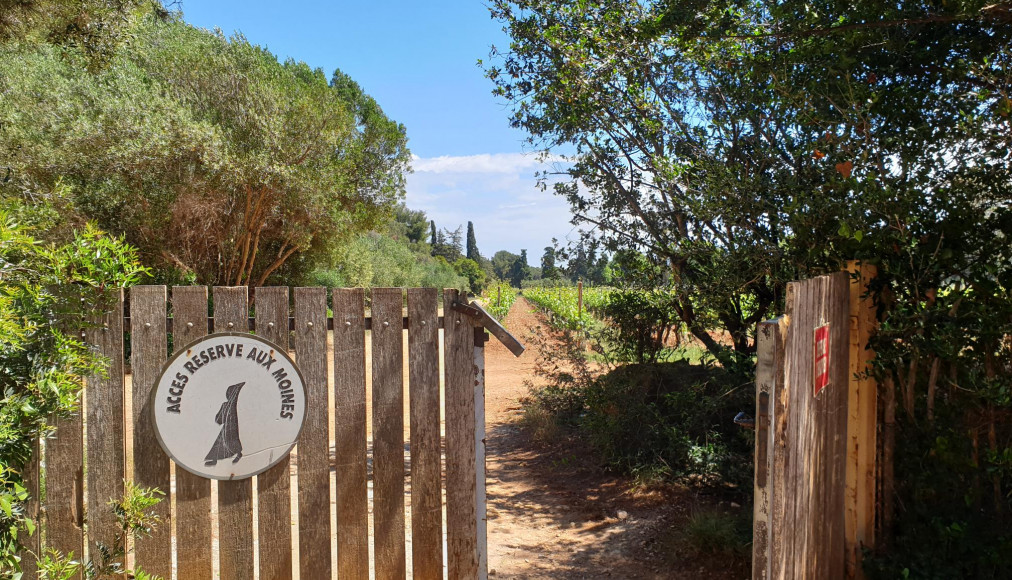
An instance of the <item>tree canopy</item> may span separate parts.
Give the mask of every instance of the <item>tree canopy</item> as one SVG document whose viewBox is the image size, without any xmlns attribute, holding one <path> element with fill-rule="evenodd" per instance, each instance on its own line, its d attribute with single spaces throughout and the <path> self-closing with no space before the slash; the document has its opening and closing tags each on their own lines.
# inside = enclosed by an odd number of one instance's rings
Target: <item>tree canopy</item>
<svg viewBox="0 0 1012 580">
<path fill-rule="evenodd" d="M 612 249 L 631 248 L 643 251 L 671 271 L 682 320 L 715 354 L 722 349 L 705 331 L 715 323 L 732 333 L 737 351 L 752 352 L 749 334 L 783 293 L 784 283 L 804 273 L 836 269 L 843 258 L 867 254 L 918 220 L 954 215 L 1008 198 L 1008 95 L 1009 11 L 974 2 L 944 4 L 910 3 L 888 8 L 877 2 L 830 2 L 808 9 L 795 2 L 605 2 L 497 0 L 490 9 L 513 39 L 508 51 L 495 50 L 486 74 L 495 84 L 495 94 L 511 104 L 511 124 L 527 131 L 533 144 L 548 149 L 566 144 L 575 148 L 568 180 L 554 186 L 571 203 L 575 222 L 589 227 Z"/>
<path fill-rule="evenodd" d="M 133 18 L 129 41 L 119 45 L 102 68 L 93 71 L 79 51 L 63 45 L 22 43 L 4 45 L 0 54 L 0 80 L 6 97 L 0 107 L 1 152 L 10 165 L 3 193 L 8 197 L 63 191 L 65 198 L 51 200 L 72 210 L 69 220 L 92 219 L 108 231 L 123 233 L 139 248 L 145 261 L 161 270 L 207 283 L 263 285 L 275 272 L 295 275 L 330 257 L 338 244 L 386 219 L 402 196 L 408 157 L 404 127 L 386 118 L 377 104 L 340 70 L 328 80 L 322 71 L 292 60 L 283 61 L 239 35 L 228 37 L 187 25 L 176 16 L 145 14 Z"/>
<path fill-rule="evenodd" d="M 895 496 L 888 494 L 881 521 L 882 542 L 899 548 L 866 564 L 881 577 L 1007 577 L 1010 540 L 998 515 L 1012 510 L 1012 432 L 1009 428 L 1012 367 L 1012 165 L 1012 3 L 981 0 L 884 3 L 869 0 L 812 2 L 647 0 L 588 2 L 577 0 L 493 0 L 490 11 L 512 38 L 508 49 L 494 51 L 485 72 L 510 108 L 512 125 L 526 130 L 534 146 L 573 150 L 566 179 L 553 188 L 570 202 L 574 220 L 615 253 L 621 275 L 669 286 L 679 318 L 726 367 L 750 374 L 756 323 L 781 310 L 787 282 L 840 269 L 848 258 L 876 264 L 880 273 L 871 291 L 878 304 L 880 328 L 873 342 L 876 375 L 883 395 L 899 392 Z M 725 331 L 732 337 L 733 354 L 713 337 Z"/>
</svg>

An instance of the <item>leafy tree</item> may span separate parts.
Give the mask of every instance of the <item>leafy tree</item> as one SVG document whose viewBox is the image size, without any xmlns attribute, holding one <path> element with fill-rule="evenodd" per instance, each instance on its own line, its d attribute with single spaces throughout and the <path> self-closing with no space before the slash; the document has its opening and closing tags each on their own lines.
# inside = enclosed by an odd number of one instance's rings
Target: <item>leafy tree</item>
<svg viewBox="0 0 1012 580">
<path fill-rule="evenodd" d="M 573 146 L 572 180 L 554 188 L 570 201 L 576 222 L 592 225 L 607 249 L 638 253 L 670 285 L 678 318 L 725 363 L 732 360 L 707 330 L 728 330 L 738 354 L 751 354 L 755 324 L 778 309 L 788 281 L 839 269 L 845 259 L 860 258 L 879 265 L 880 277 L 873 291 L 879 301 L 881 329 L 875 341 L 876 369 L 884 394 L 903 401 L 894 443 L 897 452 L 895 491 L 884 490 L 882 539 L 898 550 L 869 564 L 880 576 L 1002 577 L 1008 574 L 1009 538 L 994 515 L 1010 511 L 1012 432 L 998 427 L 1010 412 L 1009 390 L 1012 264 L 1008 240 L 1012 233 L 1012 102 L 1005 87 L 1012 86 L 1012 20 L 1007 2 L 821 2 L 609 2 L 594 4 L 559 0 L 497 1 L 491 7 L 512 37 L 509 52 L 495 53 L 496 63 L 486 70 L 500 96 L 512 103 L 512 119 L 539 147 Z M 953 390 L 941 396 L 943 381 Z"/>
<path fill-rule="evenodd" d="M 529 268 L 527 260 L 527 254 L 526 249 L 522 249 L 520 254 L 513 262 L 510 267 L 508 274 L 508 278 L 513 287 L 518 288 L 522 288 L 522 282 L 529 277 Z"/>
<path fill-rule="evenodd" d="M 463 228 L 459 227 L 452 231 L 444 228 L 436 234 L 435 241 L 432 246 L 432 255 L 435 257 L 442 257 L 449 263 L 454 262 L 463 256 L 462 229 Z"/>
<path fill-rule="evenodd" d="M 466 252 L 466 257 L 471 260 L 477 262 L 481 257 L 479 250 L 478 250 L 475 236 L 473 222 L 468 221 L 467 225 Z"/>
<path fill-rule="evenodd" d="M 222 218 L 211 231 L 220 233 L 211 249 L 224 258 L 214 278 L 235 284 L 252 283 L 260 285 L 295 253 L 316 251 L 350 233 L 374 226 L 403 194 L 403 173 L 409 160 L 403 128 L 384 117 L 376 104 L 338 70 L 329 85 L 322 71 L 291 60 L 281 64 L 272 54 L 239 36 L 228 39 L 176 22 L 169 25 L 153 25 L 139 31 L 147 41 L 136 58 L 147 74 L 163 81 L 174 96 L 192 109 L 196 120 L 211 124 L 221 133 L 226 167 L 209 185 L 212 197 L 210 210 Z M 178 210 L 192 220 L 199 204 L 194 198 Z"/>
<path fill-rule="evenodd" d="M 461 257 L 454 262 L 453 266 L 456 272 L 467 279 L 471 293 L 479 294 L 484 290 L 487 279 L 484 271 L 478 263 L 465 257 Z"/>
<path fill-rule="evenodd" d="M 78 49 L 87 59 L 90 67 L 95 68 L 105 65 L 122 43 L 130 38 L 129 29 L 135 16 L 146 13 L 165 19 L 168 15 L 160 2 L 148 0 L 0 0 L 0 42 L 12 41 L 47 42 Z"/>
<path fill-rule="evenodd" d="M 71 210 L 66 220 L 93 219 L 109 231 L 126 234 L 147 262 L 163 269 L 188 273 L 203 283 L 264 284 L 275 272 L 293 276 L 329 258 L 338 244 L 383 221 L 403 194 L 403 174 L 408 158 L 403 127 L 385 118 L 375 102 L 338 70 L 329 83 L 322 72 L 291 60 L 280 64 L 275 56 L 238 36 L 231 39 L 186 25 L 177 18 L 146 17 L 129 26 L 132 42 L 118 45 L 104 66 L 94 70 L 80 51 L 48 44 L 10 43 L 0 49 L 0 81 L 6 96 L 0 107 L 0 151 L 9 162 L 8 179 L 0 187 L 11 198 L 39 192 L 69 192 L 69 199 L 57 201 Z"/>
<path fill-rule="evenodd" d="M 409 242 L 417 244 L 422 242 L 428 223 L 425 212 L 421 210 L 412 210 L 402 203 L 395 208 L 394 215 L 396 222 L 402 226 L 404 231 L 405 236 Z"/>
<path fill-rule="evenodd" d="M 532 144 L 546 149 L 569 143 L 576 148 L 569 181 L 556 184 L 556 192 L 570 200 L 575 223 L 594 226 L 595 236 L 611 251 L 626 247 L 644 251 L 675 273 L 678 313 L 687 326 L 715 354 L 722 355 L 723 347 L 709 335 L 712 321 L 700 316 L 699 311 L 715 312 L 721 325 L 733 334 L 737 351 L 751 353 L 750 329 L 767 314 L 776 294 L 771 286 L 786 281 L 769 277 L 784 269 L 778 261 L 780 225 L 769 210 L 769 182 L 750 167 L 738 172 L 733 160 L 754 148 L 750 140 L 740 137 L 763 108 L 732 111 L 720 91 L 743 91 L 732 82 L 723 84 L 728 61 L 742 53 L 732 42 L 706 44 L 680 35 L 670 27 L 684 14 L 677 3 L 608 3 L 582 8 L 551 0 L 515 3 L 501 0 L 492 4 L 493 16 L 503 21 L 513 38 L 510 53 L 493 53 L 498 62 L 486 70 L 496 86 L 495 93 L 513 104 L 512 124 L 528 131 Z M 576 264 L 570 263 L 569 276 L 589 278 L 597 259 L 587 261 L 589 250 L 577 250 Z M 745 296 L 756 307 L 749 311 L 737 307 Z M 742 128 L 737 132 L 720 121 L 724 115 Z M 759 149 L 764 165 L 778 157 Z M 772 224 L 764 223 L 762 215 L 771 215 Z"/>
<path fill-rule="evenodd" d="M 555 279 L 559 274 L 555 264 L 555 247 L 549 246 L 544 249 L 544 253 L 541 259 L 541 263 L 542 277 L 548 279 Z"/>
<path fill-rule="evenodd" d="M 511 280 L 511 269 L 520 257 L 506 250 L 500 250 L 495 253 L 491 260 L 493 272 L 496 278 L 500 280 Z"/>
<path fill-rule="evenodd" d="M 441 257 L 431 257 L 424 248 L 408 244 L 402 239 L 396 239 L 384 233 L 374 231 L 360 235 L 340 250 L 332 267 L 316 269 L 309 278 L 311 283 L 331 287 L 369 287 L 373 286 L 406 287 L 466 288 L 469 280 L 462 276 Z"/>
</svg>

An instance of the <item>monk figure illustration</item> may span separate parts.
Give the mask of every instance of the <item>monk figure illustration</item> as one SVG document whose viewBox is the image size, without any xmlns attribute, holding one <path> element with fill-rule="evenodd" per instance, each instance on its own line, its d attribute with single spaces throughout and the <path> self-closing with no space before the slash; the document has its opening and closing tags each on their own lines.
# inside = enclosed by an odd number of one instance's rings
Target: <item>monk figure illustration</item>
<svg viewBox="0 0 1012 580">
<path fill-rule="evenodd" d="M 205 466 L 215 466 L 219 460 L 234 456 L 232 463 L 238 462 L 242 456 L 242 445 L 239 435 L 238 415 L 237 408 L 239 394 L 245 383 L 241 382 L 228 387 L 226 391 L 226 400 L 222 405 L 215 418 L 216 423 L 222 426 L 218 436 L 205 458 Z"/>
</svg>

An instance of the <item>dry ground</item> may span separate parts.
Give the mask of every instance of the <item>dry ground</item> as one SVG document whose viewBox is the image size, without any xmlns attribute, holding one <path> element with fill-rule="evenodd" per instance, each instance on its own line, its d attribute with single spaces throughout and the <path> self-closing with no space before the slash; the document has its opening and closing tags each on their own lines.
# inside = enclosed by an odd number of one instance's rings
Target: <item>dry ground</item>
<svg viewBox="0 0 1012 580">
<path fill-rule="evenodd" d="M 532 379 L 537 353 L 529 350 L 517 359 L 494 340 L 487 345 L 486 386 L 488 491 L 490 576 L 521 579 L 546 578 L 620 578 L 635 579 L 716 578 L 741 579 L 751 576 L 741 563 L 731 564 L 724 558 L 689 555 L 679 532 L 694 511 L 710 509 L 741 510 L 682 488 L 643 489 L 628 478 L 611 474 L 599 466 L 593 454 L 579 441 L 569 439 L 550 446 L 535 444 L 518 426 L 522 410 L 519 400 L 529 392 L 524 380 Z M 522 341 L 531 333 L 546 335 L 544 319 L 521 296 L 506 319 L 506 327 Z"/>
</svg>

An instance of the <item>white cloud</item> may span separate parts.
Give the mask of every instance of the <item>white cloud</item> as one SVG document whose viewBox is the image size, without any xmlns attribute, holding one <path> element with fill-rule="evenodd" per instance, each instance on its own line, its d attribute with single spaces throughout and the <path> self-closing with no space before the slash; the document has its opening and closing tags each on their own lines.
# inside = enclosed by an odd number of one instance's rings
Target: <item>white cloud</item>
<svg viewBox="0 0 1012 580">
<path fill-rule="evenodd" d="M 572 230 L 568 204 L 549 190 L 541 191 L 534 174 L 546 170 L 560 171 L 563 160 L 557 156 L 542 162 L 535 154 L 506 153 L 426 158 L 413 158 L 414 173 L 407 175 L 407 205 L 413 209 L 422 209 L 441 228 L 454 229 L 472 220 L 479 249 L 488 258 L 502 248 L 518 254 L 521 249 L 528 249 L 528 262 L 537 267 L 544 248 L 550 244 L 553 237 L 563 240 Z"/>
<path fill-rule="evenodd" d="M 563 162 L 564 158 L 557 156 L 550 156 L 547 160 L 543 160 L 539 154 L 531 153 L 502 153 L 498 154 L 482 154 L 463 156 L 442 156 L 430 158 L 423 158 L 412 156 L 412 167 L 416 173 L 472 173 L 495 174 L 513 174 L 527 170 L 539 170 L 548 163 Z"/>
</svg>

